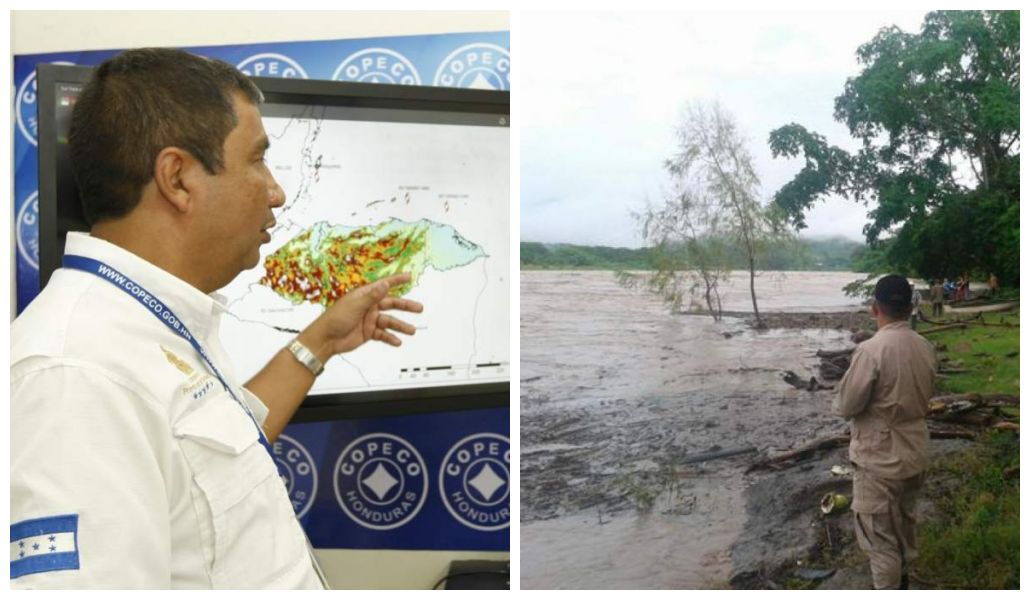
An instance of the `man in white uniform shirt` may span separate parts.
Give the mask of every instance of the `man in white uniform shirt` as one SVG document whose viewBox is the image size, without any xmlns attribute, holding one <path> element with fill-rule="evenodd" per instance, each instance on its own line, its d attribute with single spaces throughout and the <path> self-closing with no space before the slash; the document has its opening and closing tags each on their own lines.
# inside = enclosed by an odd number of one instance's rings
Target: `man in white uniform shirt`
<svg viewBox="0 0 1030 600">
<path fill-rule="evenodd" d="M 393 332 L 414 333 L 412 326 L 382 311 L 422 311 L 418 303 L 388 296 L 389 289 L 409 279 L 400 274 L 348 292 L 241 387 L 217 338 L 224 302 L 215 292 L 257 261 L 284 195 L 263 160 L 269 142 L 257 110 L 262 96 L 252 82 L 229 65 L 167 48 L 126 51 L 99 66 L 76 103 L 68 142 L 91 234 L 68 234 L 64 266 L 12 326 L 11 405 L 11 587 L 46 588 L 323 588 L 313 557 L 267 448 L 284 429 L 327 359 L 371 340 L 400 345 Z"/>
</svg>

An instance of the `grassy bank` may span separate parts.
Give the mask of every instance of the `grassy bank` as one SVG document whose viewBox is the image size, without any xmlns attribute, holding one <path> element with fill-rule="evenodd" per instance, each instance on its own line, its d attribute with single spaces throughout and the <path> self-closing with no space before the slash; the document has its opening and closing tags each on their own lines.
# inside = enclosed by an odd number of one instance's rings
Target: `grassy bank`
<svg viewBox="0 0 1030 600">
<path fill-rule="evenodd" d="M 944 588 L 973 589 L 1019 588 L 1019 475 L 1005 477 L 1006 470 L 1019 466 L 1019 441 L 1017 433 L 989 431 L 981 435 L 972 449 L 962 454 L 930 466 L 929 478 L 950 482 L 951 493 L 937 498 L 937 509 L 932 520 L 921 524 L 919 535 L 920 556 L 916 561 L 915 572 L 920 578 Z M 962 393 L 967 392 L 1019 394 L 1019 329 L 969 323 L 965 329 L 929 334 L 927 338 L 939 345 L 939 357 L 949 359 L 946 364 L 955 369 L 969 369 L 966 373 L 952 374 L 938 384 L 942 392 Z M 990 324 L 1019 323 L 1019 312 L 985 313 L 983 318 Z M 934 326 L 921 323 L 916 330 L 925 330 Z"/>
</svg>

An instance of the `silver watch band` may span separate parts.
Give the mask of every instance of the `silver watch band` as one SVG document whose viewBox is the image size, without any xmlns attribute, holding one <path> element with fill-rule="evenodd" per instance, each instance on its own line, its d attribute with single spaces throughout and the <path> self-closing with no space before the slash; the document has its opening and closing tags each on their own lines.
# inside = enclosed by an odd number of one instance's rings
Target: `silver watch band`
<svg viewBox="0 0 1030 600">
<path fill-rule="evenodd" d="M 287 347 L 290 353 L 303 365 L 307 368 L 317 377 L 324 371 L 324 365 L 311 351 L 296 338 L 294 338 Z"/>
</svg>

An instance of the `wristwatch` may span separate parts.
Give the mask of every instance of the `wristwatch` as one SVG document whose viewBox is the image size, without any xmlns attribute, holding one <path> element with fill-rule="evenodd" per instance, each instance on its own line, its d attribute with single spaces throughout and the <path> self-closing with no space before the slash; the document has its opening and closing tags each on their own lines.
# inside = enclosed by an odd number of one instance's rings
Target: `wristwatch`
<svg viewBox="0 0 1030 600">
<path fill-rule="evenodd" d="M 312 372 L 315 377 L 319 376 L 324 370 L 324 365 L 311 351 L 296 338 L 294 338 L 287 347 L 289 351 L 298 361 Z"/>
</svg>

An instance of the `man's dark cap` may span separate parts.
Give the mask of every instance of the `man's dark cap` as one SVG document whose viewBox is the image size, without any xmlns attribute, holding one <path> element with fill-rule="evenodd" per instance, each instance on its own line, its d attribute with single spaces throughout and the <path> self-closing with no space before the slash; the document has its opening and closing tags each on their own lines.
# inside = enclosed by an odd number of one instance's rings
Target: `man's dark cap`
<svg viewBox="0 0 1030 600">
<path fill-rule="evenodd" d="M 912 289 L 907 279 L 899 275 L 891 274 L 880 279 L 877 283 L 874 290 L 874 296 L 877 301 L 887 305 L 900 307 L 911 304 L 912 296 Z"/>
</svg>

